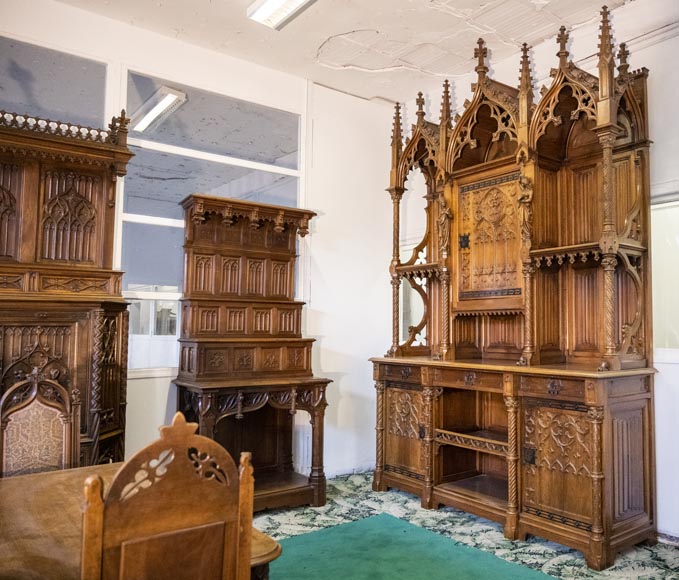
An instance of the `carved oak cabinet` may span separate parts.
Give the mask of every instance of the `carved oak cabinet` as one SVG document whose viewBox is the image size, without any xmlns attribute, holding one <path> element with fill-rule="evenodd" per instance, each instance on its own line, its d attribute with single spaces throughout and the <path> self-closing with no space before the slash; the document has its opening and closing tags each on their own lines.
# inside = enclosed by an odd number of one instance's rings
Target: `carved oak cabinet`
<svg viewBox="0 0 679 580">
<path fill-rule="evenodd" d="M 2 393 L 31 373 L 57 381 L 72 394 L 77 390 L 82 400 L 80 464 L 84 465 L 123 460 L 126 394 L 128 317 L 125 303 L 121 295 L 121 272 L 112 270 L 116 178 L 125 174 L 125 167 L 132 154 L 127 147 L 127 120 L 124 113 L 113 120 L 106 131 L 4 112 L 0 112 L 0 387 Z"/>
<path fill-rule="evenodd" d="M 607 11 L 603 8 L 597 77 L 568 61 L 566 30 L 558 34 L 558 67 L 552 70 L 552 84 L 534 104 L 528 49 L 524 44 L 518 89 L 489 79 L 483 40 L 476 50 L 478 80 L 462 115 L 451 120 L 449 88 L 445 83 L 439 125 L 426 121 L 420 93 L 416 121 L 404 148 L 398 104 L 394 120 L 390 192 L 394 208 L 394 251 L 390 269 L 393 289 L 393 341 L 387 356 L 373 359 L 377 394 L 377 459 L 373 486 L 380 491 L 394 486 L 421 495 L 423 506 L 451 505 L 501 522 L 509 539 L 535 534 L 582 550 L 589 566 L 599 569 L 612 565 L 616 552 L 636 543 L 656 540 L 649 242 L 649 194 L 646 69 L 630 72 L 625 45 L 619 46 L 617 72 Z M 409 259 L 401 262 L 399 212 L 409 171 L 422 171 L 426 182 L 426 234 Z M 409 325 L 405 341 L 400 338 L 401 294 L 404 283 L 424 300 L 423 318 Z"/>
<path fill-rule="evenodd" d="M 305 504 L 319 506 L 325 503 L 325 477 L 323 467 L 323 441 L 326 386 L 331 380 L 312 376 L 311 349 L 313 340 L 301 337 L 302 302 L 294 301 L 294 288 L 297 235 L 307 235 L 309 221 L 315 214 L 311 211 L 194 194 L 182 201 L 185 212 L 185 282 L 180 343 L 180 369 L 175 383 L 178 387 L 178 409 L 199 424 L 200 434 L 216 439 L 233 454 L 251 451 L 255 470 L 255 510 Z M 294 472 L 292 449 L 293 415 L 299 410 L 309 413 L 312 430 L 312 464 L 309 476 Z"/>
</svg>

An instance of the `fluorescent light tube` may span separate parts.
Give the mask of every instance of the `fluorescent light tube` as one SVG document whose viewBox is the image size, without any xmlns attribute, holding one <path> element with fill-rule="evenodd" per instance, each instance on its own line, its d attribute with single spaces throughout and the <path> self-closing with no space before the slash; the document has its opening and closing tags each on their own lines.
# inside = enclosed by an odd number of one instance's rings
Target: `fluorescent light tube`
<svg viewBox="0 0 679 580">
<path fill-rule="evenodd" d="M 247 9 L 247 16 L 251 19 L 274 29 L 279 30 L 297 16 L 305 9 L 312 4 L 315 0 L 257 0 Z"/>
<path fill-rule="evenodd" d="M 175 90 L 165 86 L 161 86 L 135 113 L 132 118 L 132 130 L 141 132 L 149 128 L 151 125 L 160 123 L 166 117 L 179 106 L 186 101 L 186 96 L 183 92 Z"/>
</svg>

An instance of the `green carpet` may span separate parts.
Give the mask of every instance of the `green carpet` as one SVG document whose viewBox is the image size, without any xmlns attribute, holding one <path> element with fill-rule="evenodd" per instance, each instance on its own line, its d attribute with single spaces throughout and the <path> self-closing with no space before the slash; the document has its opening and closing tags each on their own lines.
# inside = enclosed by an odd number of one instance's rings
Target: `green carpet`
<svg viewBox="0 0 679 580">
<path fill-rule="evenodd" d="M 270 580 L 377 580 L 381 579 L 398 580 L 486 580 L 534 580 L 553 578 L 540 572 L 505 561 L 485 552 L 458 544 L 450 539 L 386 514 L 376 516 L 281 540 L 283 551 L 282 556 L 270 564 Z"/>
</svg>

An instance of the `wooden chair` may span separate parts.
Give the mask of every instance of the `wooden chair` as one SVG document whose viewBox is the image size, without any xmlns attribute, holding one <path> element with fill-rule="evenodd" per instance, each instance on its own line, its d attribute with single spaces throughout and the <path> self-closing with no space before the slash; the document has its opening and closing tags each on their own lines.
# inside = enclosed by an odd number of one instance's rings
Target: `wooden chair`
<svg viewBox="0 0 679 580">
<path fill-rule="evenodd" d="M 0 399 L 0 477 L 76 467 L 79 465 L 80 449 L 80 399 L 78 389 L 73 389 L 70 394 L 67 389 L 58 383 L 43 376 L 36 367 L 30 374 L 10 387 Z"/>
<path fill-rule="evenodd" d="M 120 468 L 104 498 L 102 478 L 91 475 L 85 482 L 81 576 L 82 580 L 131 579 L 205 580 L 220 579 L 244 580 L 250 577 L 250 565 L 254 484 L 250 453 L 241 453 L 239 470 L 228 452 L 215 441 L 195 434 L 198 424 L 187 423 L 182 413 L 176 413 L 171 426 L 160 427 L 161 438 L 138 452 Z"/>
</svg>

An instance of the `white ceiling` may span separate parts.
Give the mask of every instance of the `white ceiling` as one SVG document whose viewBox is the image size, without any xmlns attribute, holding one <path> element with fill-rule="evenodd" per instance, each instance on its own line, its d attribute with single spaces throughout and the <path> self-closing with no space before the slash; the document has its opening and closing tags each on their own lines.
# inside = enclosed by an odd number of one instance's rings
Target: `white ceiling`
<svg viewBox="0 0 679 580">
<path fill-rule="evenodd" d="M 247 6 L 254 0 L 59 0 L 65 3 L 168 36 L 303 77 L 332 88 L 369 99 L 382 98 L 393 101 L 411 99 L 420 87 L 436 79 L 453 79 L 474 69 L 473 50 L 480 35 L 487 41 L 491 62 L 497 62 L 518 53 L 521 43 L 536 44 L 555 35 L 562 24 L 569 28 L 597 18 L 602 3 L 590 0 L 318 0 L 279 32 L 246 19 Z M 609 9 L 613 9 L 630 0 L 608 0 Z"/>
</svg>

